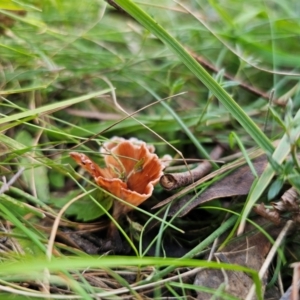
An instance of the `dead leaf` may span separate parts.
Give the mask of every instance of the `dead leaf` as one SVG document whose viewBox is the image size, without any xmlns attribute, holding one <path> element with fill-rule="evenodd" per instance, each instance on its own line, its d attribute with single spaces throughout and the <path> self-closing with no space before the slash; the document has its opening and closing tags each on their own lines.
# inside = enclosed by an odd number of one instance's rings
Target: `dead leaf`
<svg viewBox="0 0 300 300">
<path fill-rule="evenodd" d="M 208 188 L 198 197 L 188 204 L 192 196 L 190 195 L 183 197 L 178 201 L 172 205 L 168 216 L 173 216 L 181 209 L 180 213 L 176 216 L 181 217 L 187 214 L 191 210 L 197 206 L 201 204 L 215 199 L 229 197 L 244 195 L 248 194 L 255 177 L 253 175 L 248 165 L 243 165 L 245 166 L 240 167 L 228 175 L 217 182 L 213 184 Z M 260 176 L 264 170 L 268 162 L 266 156 L 262 156 L 253 160 L 253 165 L 258 175 Z M 188 205 L 183 209 L 181 208 L 187 204 Z"/>
<path fill-rule="evenodd" d="M 253 226 L 248 224 L 244 235 L 237 238 L 220 252 L 214 254 L 214 260 L 224 263 L 241 265 L 259 271 L 264 262 L 265 258 L 271 247 L 271 243 L 260 231 L 256 230 Z M 216 270 L 206 269 L 200 271 L 196 276 L 194 283 L 196 285 L 207 287 L 217 290 L 220 286 L 220 285 L 225 283 L 225 292 L 240 299 L 245 299 L 253 283 L 252 279 L 247 273 L 223 270 Z M 204 292 L 198 292 L 198 297 L 196 298 L 202 300 L 211 299 L 212 295 Z M 263 288 L 265 289 L 267 274 L 264 275 L 263 282 Z M 265 223 L 264 219 L 262 218 L 258 219 L 258 223 Z M 280 229 L 276 227 L 273 233 L 278 233 Z"/>
</svg>

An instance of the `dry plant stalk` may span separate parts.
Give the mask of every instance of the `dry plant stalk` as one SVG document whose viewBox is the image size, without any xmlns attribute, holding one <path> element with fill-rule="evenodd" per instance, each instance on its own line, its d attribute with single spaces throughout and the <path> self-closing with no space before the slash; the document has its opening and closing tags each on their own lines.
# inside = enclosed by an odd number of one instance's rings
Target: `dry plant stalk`
<svg viewBox="0 0 300 300">
<path fill-rule="evenodd" d="M 276 210 L 281 211 L 299 212 L 299 205 L 298 200 L 299 196 L 298 193 L 295 188 L 291 187 L 293 188 L 288 189 L 281 197 L 281 201 L 272 203 L 273 206 Z"/>
<path fill-rule="evenodd" d="M 280 215 L 278 211 L 277 210 L 273 210 L 267 209 L 263 203 L 261 203 L 254 206 L 253 211 L 264 218 L 270 221 L 276 225 L 280 225 L 281 221 Z"/>
<path fill-rule="evenodd" d="M 197 180 L 204 176 L 211 170 L 212 166 L 210 162 L 210 161 L 205 160 L 207 161 L 202 162 L 195 168 L 189 171 L 177 173 L 167 173 L 163 175 L 160 179 L 160 183 L 163 188 L 169 191 L 191 184 Z M 219 145 L 218 144 L 213 150 L 210 155 L 211 159 L 214 160 L 219 159 L 222 155 L 224 151 L 224 148 Z"/>
<path fill-rule="evenodd" d="M 266 208 L 263 203 L 256 205 L 253 210 L 258 214 L 272 222 L 277 225 L 281 224 L 282 219 L 281 218 L 281 214 L 284 212 L 288 212 L 292 213 L 290 218 L 295 222 L 299 224 L 300 222 L 300 214 L 299 201 L 299 197 L 298 193 L 295 188 L 291 187 L 293 188 L 288 189 L 281 197 L 281 200 L 277 202 L 272 202 L 273 210 L 269 209 Z"/>
</svg>

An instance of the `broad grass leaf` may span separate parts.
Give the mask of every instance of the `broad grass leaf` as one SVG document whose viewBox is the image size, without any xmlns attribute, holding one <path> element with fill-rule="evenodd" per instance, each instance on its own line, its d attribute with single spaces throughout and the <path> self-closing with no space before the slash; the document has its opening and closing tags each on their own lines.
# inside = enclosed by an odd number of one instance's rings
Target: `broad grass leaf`
<svg viewBox="0 0 300 300">
<path fill-rule="evenodd" d="M 284 181 L 282 178 L 279 178 L 273 182 L 270 187 L 268 193 L 268 200 L 271 200 L 275 198 L 279 193 L 282 187 L 283 187 Z"/>
<path fill-rule="evenodd" d="M 52 186 L 56 189 L 60 189 L 64 187 L 65 182 L 65 178 L 64 174 L 60 173 L 55 170 L 49 170 L 48 175 L 49 173 L 49 178 L 51 186 L 52 188 Z"/>
<path fill-rule="evenodd" d="M 75 202 L 66 210 L 65 215 L 68 217 L 73 217 L 77 220 L 86 222 L 94 220 L 100 217 L 106 213 L 111 207 L 113 203 L 113 199 L 105 193 L 98 189 L 91 193 L 92 194 L 82 198 Z M 79 191 L 74 191 L 63 197 L 52 197 L 50 201 L 56 208 L 61 208 L 65 205 L 80 193 Z M 93 196 L 94 200 L 90 198 Z"/>
</svg>

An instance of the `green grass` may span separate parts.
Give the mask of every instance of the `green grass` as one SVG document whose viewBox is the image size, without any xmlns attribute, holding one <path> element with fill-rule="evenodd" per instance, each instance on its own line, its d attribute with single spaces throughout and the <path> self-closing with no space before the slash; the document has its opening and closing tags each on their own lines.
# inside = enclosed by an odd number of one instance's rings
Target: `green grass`
<svg viewBox="0 0 300 300">
<path fill-rule="evenodd" d="M 103 1 L 41 1 L 29 0 L 20 2 L 6 1 L 0 4 L 2 9 L 16 9 L 16 5 L 27 11 L 25 16 L 1 9 L 1 16 L 15 20 L 13 25 L 1 21 L 0 40 L 1 57 L 0 94 L 1 188 L 13 177 L 12 185 L 0 195 L 0 213 L 3 226 L 0 236 L 8 238 L 1 254 L 0 291 L 1 300 L 10 297 L 46 298 L 47 289 L 51 287 L 51 298 L 67 299 L 75 295 L 84 299 L 93 299 L 95 294 L 107 294 L 108 299 L 116 299 L 129 292 L 134 298 L 143 297 L 143 288 L 153 288 L 152 299 L 170 295 L 177 297 L 195 296 L 197 289 L 186 282 L 183 275 L 168 283 L 167 278 L 178 274 L 180 267 L 207 267 L 249 272 L 254 280 L 258 298 L 261 284 L 257 270 L 246 270 L 240 266 L 205 261 L 205 252 L 221 234 L 242 229 L 255 204 L 265 201 L 272 188 L 280 192 L 272 201 L 277 201 L 287 187 L 293 186 L 300 192 L 298 152 L 299 142 L 299 110 L 300 104 L 299 85 L 300 65 L 298 36 L 300 31 L 299 8 L 296 0 L 268 2 L 259 0 L 254 2 L 232 0 L 216 1 L 191 1 L 185 6 L 172 1 L 114 1 L 126 12 L 119 12 Z M 241 151 L 248 161 L 249 148 L 259 149 L 269 157 L 270 163 L 265 171 L 253 185 L 246 200 L 232 207 L 238 217 L 227 218 L 221 209 L 207 216 L 203 210 L 195 210 L 188 217 L 168 219 L 166 206 L 159 211 L 149 209 L 154 205 L 177 193 L 167 194 L 158 185 L 152 198 L 117 226 L 129 247 L 128 256 L 106 255 L 98 249 L 98 255 L 91 255 L 75 247 L 65 229 L 76 232 L 82 230 L 95 239 L 104 238 L 102 230 L 98 235 L 92 231 L 107 225 L 111 202 L 105 192 L 101 192 L 90 178 L 78 168 L 68 155 L 71 150 L 86 153 L 99 163 L 104 163 L 98 152 L 102 143 L 113 136 L 136 137 L 154 145 L 159 157 L 170 153 L 175 159 L 206 158 L 217 143 L 231 145 L 226 154 Z M 215 178 L 190 189 L 190 193 L 199 192 L 223 176 L 217 169 L 223 165 L 216 162 L 214 166 Z M 298 240 L 290 240 L 288 263 L 299 260 L 300 253 L 294 248 Z M 291 285 L 290 272 L 283 268 L 285 287 Z M 183 249 L 178 259 L 172 259 L 172 252 L 177 248 Z M 13 178 L 22 166 L 24 171 L 19 178 Z M 54 237 L 57 229 L 58 240 L 49 242 L 49 236 Z M 25 281 L 31 283 L 27 288 L 18 284 Z M 52 226 L 55 220 L 60 222 L 58 227 Z M 198 64 L 198 57 L 207 63 Z M 148 231 L 155 225 L 155 234 Z M 104 278 L 109 278 L 112 283 L 106 284 Z M 203 218 L 194 217 L 198 211 Z M 60 217 L 60 208 L 65 212 Z M 59 294 L 68 290 L 68 295 Z M 148 244 L 150 252 L 145 254 Z"/>
</svg>

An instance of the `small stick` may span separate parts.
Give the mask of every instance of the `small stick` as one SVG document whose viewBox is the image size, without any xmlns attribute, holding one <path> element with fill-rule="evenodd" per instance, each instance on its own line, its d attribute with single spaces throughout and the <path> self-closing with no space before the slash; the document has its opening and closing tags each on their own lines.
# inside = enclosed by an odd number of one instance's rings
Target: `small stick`
<svg viewBox="0 0 300 300">
<path fill-rule="evenodd" d="M 163 188 L 169 191 L 176 189 L 180 187 L 186 186 L 190 184 L 199 179 L 205 175 L 211 170 L 212 166 L 210 162 L 206 160 L 198 165 L 196 168 L 189 171 L 177 173 L 167 173 L 163 175 L 160 179 L 160 183 Z M 224 148 L 219 145 L 212 150 L 212 151 L 210 155 L 211 159 L 214 160 L 219 159 L 222 155 L 224 151 Z"/>
</svg>

